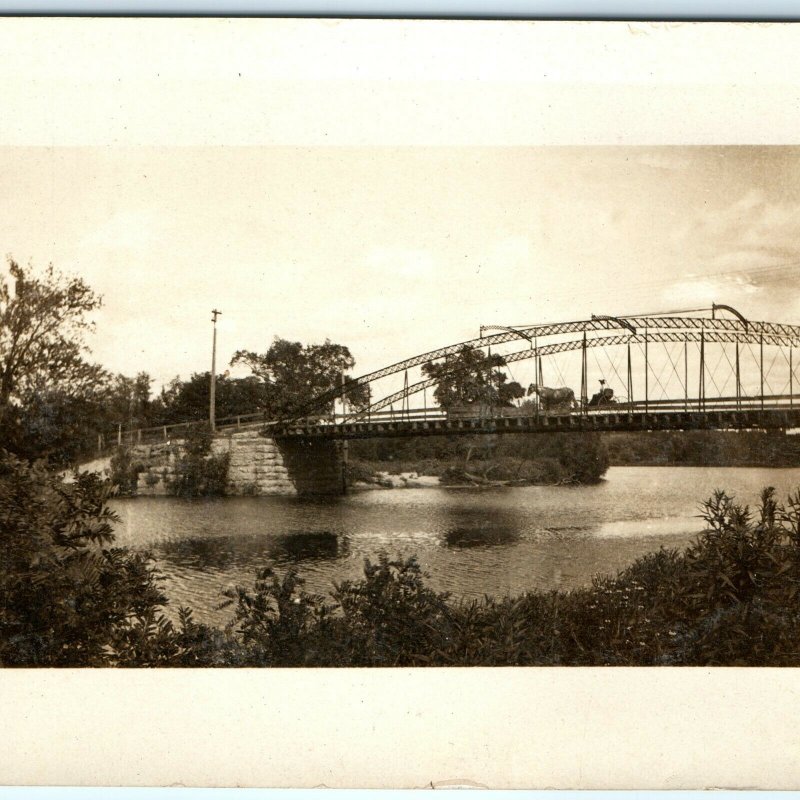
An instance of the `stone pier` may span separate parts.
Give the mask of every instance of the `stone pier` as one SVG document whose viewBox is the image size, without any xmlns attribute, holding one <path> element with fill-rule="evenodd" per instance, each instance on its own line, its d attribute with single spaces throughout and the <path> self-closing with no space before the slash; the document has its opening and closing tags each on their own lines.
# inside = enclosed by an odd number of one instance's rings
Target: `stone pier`
<svg viewBox="0 0 800 800">
<path fill-rule="evenodd" d="M 339 495 L 345 492 L 344 467 L 340 443 L 310 440 L 279 441 L 261 436 L 255 431 L 244 431 L 214 437 L 210 452 L 216 456 L 227 454 L 229 458 L 226 494 L 236 496 L 260 496 Z M 139 474 L 137 492 L 141 496 L 170 495 L 169 482 L 174 479 L 176 467 L 183 452 L 183 442 L 178 441 L 170 443 L 136 446 L 133 457 L 146 465 L 145 470 Z"/>
</svg>

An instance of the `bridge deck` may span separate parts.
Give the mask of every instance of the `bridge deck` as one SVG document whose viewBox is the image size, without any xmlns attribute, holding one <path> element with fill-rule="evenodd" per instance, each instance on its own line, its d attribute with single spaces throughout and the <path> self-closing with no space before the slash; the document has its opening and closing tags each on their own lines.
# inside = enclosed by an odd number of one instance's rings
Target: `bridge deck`
<svg viewBox="0 0 800 800">
<path fill-rule="evenodd" d="M 269 435 L 281 438 L 357 439 L 361 438 L 485 434 L 539 433 L 600 431 L 708 430 L 779 430 L 800 427 L 800 409 L 782 408 L 759 410 L 662 411 L 629 413 L 614 411 L 585 414 L 577 413 L 551 416 L 471 418 L 457 419 L 442 417 L 430 419 L 404 418 L 357 421 L 305 423 L 268 427 Z"/>
</svg>

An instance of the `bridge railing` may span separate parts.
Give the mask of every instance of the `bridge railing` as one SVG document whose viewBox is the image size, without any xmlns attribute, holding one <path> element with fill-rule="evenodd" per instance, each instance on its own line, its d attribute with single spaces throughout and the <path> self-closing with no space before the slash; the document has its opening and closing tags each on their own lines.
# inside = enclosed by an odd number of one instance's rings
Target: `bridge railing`
<svg viewBox="0 0 800 800">
<path fill-rule="evenodd" d="M 115 431 L 108 432 L 103 437 L 106 448 L 122 445 L 130 446 L 140 444 L 168 443 L 177 439 L 183 439 L 193 430 L 207 424 L 206 420 L 185 422 L 127 430 L 119 428 Z M 249 414 L 232 416 L 218 419 L 215 426 L 217 431 L 232 431 L 263 427 L 268 422 L 263 411 Z"/>
<path fill-rule="evenodd" d="M 582 405 L 572 410 L 521 409 L 516 407 L 498 408 L 484 408 L 471 414 L 463 409 L 454 414 L 440 407 L 422 407 L 396 410 L 392 409 L 369 412 L 334 413 L 317 415 L 287 421 L 268 420 L 263 412 L 221 418 L 217 422 L 215 431 L 223 433 L 241 430 L 279 431 L 314 426 L 337 426 L 368 423 L 395 422 L 418 422 L 451 419 L 488 419 L 519 416 L 528 417 L 590 415 L 615 413 L 636 414 L 663 412 L 700 412 L 741 410 L 800 409 L 800 395 L 728 396 L 709 398 L 690 397 L 628 402 L 624 401 L 597 406 Z M 207 423 L 203 420 L 130 430 L 118 430 L 100 438 L 99 452 L 106 452 L 120 445 L 128 445 L 168 443 L 185 438 L 191 430 Z"/>
<path fill-rule="evenodd" d="M 699 413 L 717 411 L 749 411 L 800 408 L 800 395 L 758 395 L 754 396 L 734 396 L 707 398 L 690 397 L 628 402 L 618 402 L 596 406 L 580 405 L 572 410 L 562 409 L 547 410 L 541 407 L 528 410 L 514 407 L 502 408 L 485 408 L 472 414 L 461 410 L 456 413 L 449 413 L 440 407 L 358 412 L 344 415 L 340 414 L 318 415 L 285 422 L 268 423 L 278 429 L 300 429 L 306 427 L 335 426 L 389 422 L 417 422 L 450 419 L 498 419 L 510 417 L 526 417 L 530 418 L 610 414 L 614 413 L 636 415 L 651 413 L 682 412 Z"/>
</svg>

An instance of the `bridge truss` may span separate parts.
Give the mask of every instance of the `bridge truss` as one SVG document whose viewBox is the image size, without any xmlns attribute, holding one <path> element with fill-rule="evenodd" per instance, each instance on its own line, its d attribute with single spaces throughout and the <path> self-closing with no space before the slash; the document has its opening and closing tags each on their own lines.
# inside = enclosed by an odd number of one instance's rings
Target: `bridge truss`
<svg viewBox="0 0 800 800">
<path fill-rule="evenodd" d="M 708 309 L 630 316 L 595 315 L 585 320 L 539 324 L 482 326 L 477 337 L 425 352 L 344 382 L 341 386 L 314 398 L 292 419 L 268 420 L 260 412 L 218 422 L 220 429 L 252 427 L 277 436 L 325 436 L 344 439 L 365 436 L 439 434 L 488 431 L 689 429 L 696 428 L 800 428 L 800 391 L 795 350 L 800 344 L 800 326 L 748 319 L 729 305 L 715 305 Z M 523 385 L 573 388 L 578 403 L 569 413 L 551 413 L 539 407 L 532 398 L 521 402 L 522 408 L 481 410 L 474 418 L 454 418 L 435 403 L 436 381 L 426 376 L 421 367 L 429 363 L 445 363 L 468 347 L 502 356 L 508 377 Z M 125 432 L 117 441 L 143 442 L 182 436 L 193 421 L 179 425 Z M 363 408 L 347 408 L 346 398 L 354 386 L 369 386 L 370 403 Z M 590 394 L 602 385 L 614 389 L 614 404 L 592 408 Z"/>
<path fill-rule="evenodd" d="M 696 415 L 711 412 L 755 411 L 764 412 L 800 409 L 800 396 L 794 349 L 800 345 L 800 326 L 748 319 L 729 305 L 715 305 L 710 308 L 685 312 L 629 316 L 593 315 L 590 319 L 546 324 L 482 326 L 478 337 L 422 353 L 358 377 L 313 400 L 298 418 L 275 425 L 295 432 L 337 422 L 351 425 L 375 422 L 432 420 L 446 416 L 432 400 L 437 383 L 420 371 L 425 364 L 446 361 L 468 347 L 503 356 L 508 377 L 521 383 L 572 388 L 579 400 L 569 417 L 617 414 L 635 415 L 672 412 L 694 413 L 693 423 L 683 422 L 687 427 L 702 427 Z M 353 385 L 369 385 L 371 400 L 367 407 L 348 410 L 342 399 Z M 612 407 L 594 408 L 589 405 L 592 387 L 613 386 L 615 401 Z M 772 415 L 769 427 L 786 427 L 792 420 Z M 338 400 L 341 413 L 331 417 L 322 411 Z M 516 412 L 498 410 L 490 416 L 503 417 Z M 736 422 L 719 418 L 716 427 Z M 411 398 L 422 396 L 423 402 L 412 406 Z M 747 427 L 757 426 L 753 417 Z M 519 423 L 502 425 L 519 428 Z"/>
</svg>

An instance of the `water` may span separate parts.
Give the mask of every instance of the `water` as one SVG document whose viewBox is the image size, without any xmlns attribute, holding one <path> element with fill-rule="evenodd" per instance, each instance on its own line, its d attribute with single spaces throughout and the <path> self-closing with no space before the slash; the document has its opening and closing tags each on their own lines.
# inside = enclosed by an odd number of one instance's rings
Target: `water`
<svg viewBox="0 0 800 800">
<path fill-rule="evenodd" d="M 739 499 L 754 505 L 761 487 L 773 485 L 781 498 L 800 484 L 800 469 L 617 467 L 599 485 L 579 487 L 522 487 L 472 490 L 431 488 L 364 491 L 344 497 L 313 501 L 290 498 L 235 498 L 191 500 L 160 498 L 121 499 L 113 502 L 122 522 L 117 528 L 118 544 L 152 550 L 166 576 L 165 588 L 173 606 L 191 605 L 199 619 L 224 625 L 231 611 L 218 609 L 223 588 L 237 584 L 251 585 L 257 567 L 295 565 L 306 580 L 306 590 L 327 595 L 334 581 L 361 576 L 364 559 L 385 551 L 391 556 L 416 554 L 434 589 L 450 591 L 455 597 L 515 594 L 531 589 L 571 588 L 586 584 L 598 573 L 612 574 L 641 555 L 662 547 L 682 547 L 702 528 L 697 505 L 717 487 L 736 494 Z"/>
</svg>

